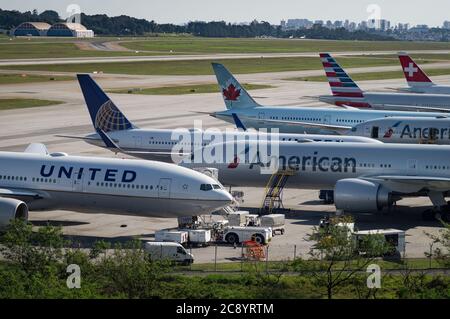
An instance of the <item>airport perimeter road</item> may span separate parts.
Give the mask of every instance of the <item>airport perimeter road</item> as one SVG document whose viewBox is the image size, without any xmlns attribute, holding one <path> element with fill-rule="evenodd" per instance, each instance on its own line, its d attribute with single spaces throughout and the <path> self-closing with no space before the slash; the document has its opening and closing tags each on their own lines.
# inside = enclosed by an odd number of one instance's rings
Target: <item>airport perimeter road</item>
<svg viewBox="0 0 450 319">
<path fill-rule="evenodd" d="M 92 127 L 77 81 L 59 82 L 34 83 L 11 85 L 0 85 L 0 94 L 3 98 L 10 97 L 39 98 L 64 101 L 62 105 L 0 111 L 0 150 L 22 151 L 30 142 L 44 142 L 51 152 L 65 152 L 76 155 L 95 155 L 109 157 L 120 157 L 106 150 L 87 144 L 83 141 L 57 137 L 56 134 L 71 134 L 80 135 L 92 132 Z M 208 116 L 194 113 L 193 111 L 214 111 L 224 109 L 224 104 L 219 93 L 167 96 L 116 94 L 110 94 L 114 101 L 126 114 L 128 118 L 140 127 L 167 128 L 191 128 L 196 120 L 202 120 L 203 128 L 215 127 L 222 129 L 232 126 Z M 113 215 L 105 214 L 84 214 L 62 211 L 52 212 L 30 212 L 30 220 L 36 225 L 43 225 L 47 223 L 63 226 L 63 232 L 75 241 L 80 242 L 88 246 L 95 240 L 104 239 L 114 242 L 128 240 L 134 236 L 151 241 L 155 230 L 177 226 L 177 219 L 168 219 Z M 318 191 L 286 189 L 284 193 L 285 206 L 295 211 L 287 216 L 286 235 L 274 237 L 269 249 L 269 260 L 283 260 L 292 259 L 296 255 L 306 255 L 310 246 L 305 237 L 326 213 L 334 211 L 334 206 L 322 205 L 317 199 Z M 420 218 L 421 207 L 430 205 L 428 198 L 419 198 L 400 202 L 401 207 L 392 215 L 364 215 L 356 216 L 357 224 L 361 229 L 384 228 L 404 229 L 407 233 L 407 243 L 406 252 L 408 257 L 423 257 L 425 251 L 429 250 L 430 241 L 424 232 L 437 233 L 441 228 L 438 223 L 424 222 Z M 304 99 L 300 97 L 330 93 L 327 83 L 304 82 L 273 80 L 268 73 L 266 78 L 260 78 L 258 74 L 242 75 L 244 81 L 261 84 L 274 84 L 275 88 L 251 91 L 256 100 L 264 104 L 275 105 L 325 106 L 319 102 Z M 96 77 L 101 85 L 107 87 L 132 87 L 136 85 L 155 85 L 158 77 L 128 76 L 117 77 L 105 74 Z M 264 188 L 242 188 L 245 193 L 243 206 L 255 209 L 261 205 Z M 241 250 L 226 246 L 220 246 L 218 252 L 218 262 L 236 261 L 240 256 Z M 193 249 L 197 262 L 212 262 L 214 257 L 214 247 Z M 401 85 L 398 80 L 363 82 L 362 87 L 372 90 Z M 181 85 L 187 81 L 196 81 L 198 78 L 172 76 L 159 78 L 166 82 Z M 442 83 L 449 83 L 448 78 L 442 78 Z M 213 81 L 213 76 L 204 78 Z"/>
</svg>

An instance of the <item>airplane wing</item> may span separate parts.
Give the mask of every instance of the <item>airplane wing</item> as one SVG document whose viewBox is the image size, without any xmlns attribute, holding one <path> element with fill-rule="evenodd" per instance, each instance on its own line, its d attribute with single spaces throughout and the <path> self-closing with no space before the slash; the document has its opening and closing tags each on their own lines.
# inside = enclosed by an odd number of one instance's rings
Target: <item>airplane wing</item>
<svg viewBox="0 0 450 319">
<path fill-rule="evenodd" d="M 294 121 L 284 120 L 262 119 L 251 118 L 247 117 L 242 117 L 245 119 L 252 120 L 256 120 L 271 124 L 280 124 L 296 126 L 304 127 L 317 128 L 332 130 L 338 132 L 344 133 L 350 130 L 351 130 L 352 126 L 341 126 L 337 125 L 325 124 L 306 122 Z"/>
<path fill-rule="evenodd" d="M 67 135 L 55 135 L 56 137 L 69 138 L 73 139 L 90 140 L 100 140 L 99 138 L 84 136 Z"/>
<path fill-rule="evenodd" d="M 41 193 L 34 191 L 25 189 L 11 188 L 0 188 L 0 197 L 27 197 L 35 199 L 40 199 L 46 197 L 41 194 Z"/>
</svg>

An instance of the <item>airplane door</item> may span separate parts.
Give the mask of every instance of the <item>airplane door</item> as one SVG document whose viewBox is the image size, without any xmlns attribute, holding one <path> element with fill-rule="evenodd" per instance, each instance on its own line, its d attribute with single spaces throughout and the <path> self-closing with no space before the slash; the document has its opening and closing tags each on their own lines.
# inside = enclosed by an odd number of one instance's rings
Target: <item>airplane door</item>
<svg viewBox="0 0 450 319">
<path fill-rule="evenodd" d="M 331 116 L 329 115 L 325 116 L 324 117 L 324 124 L 330 124 L 331 120 Z"/>
<path fill-rule="evenodd" d="M 371 138 L 375 138 L 375 139 L 379 137 L 379 127 L 375 126 L 373 128 L 372 126 L 371 134 Z"/>
<path fill-rule="evenodd" d="M 158 191 L 158 197 L 163 198 L 170 198 L 171 184 L 171 179 L 166 178 L 162 178 L 159 180 Z"/>
<path fill-rule="evenodd" d="M 137 148 L 141 148 L 142 146 L 142 137 L 138 136 L 133 136 L 134 142 L 134 147 Z"/>
<path fill-rule="evenodd" d="M 263 112 L 259 112 L 258 114 L 258 118 L 261 120 L 265 119 L 265 113 Z"/>
<path fill-rule="evenodd" d="M 418 166 L 418 162 L 419 161 L 410 159 L 407 164 L 407 174 L 410 175 L 417 175 Z"/>
<path fill-rule="evenodd" d="M 78 192 L 83 192 L 84 190 L 84 178 L 85 174 L 83 172 L 80 179 L 78 179 L 78 170 L 76 170 L 73 175 L 72 180 L 72 187 L 73 191 Z"/>
</svg>

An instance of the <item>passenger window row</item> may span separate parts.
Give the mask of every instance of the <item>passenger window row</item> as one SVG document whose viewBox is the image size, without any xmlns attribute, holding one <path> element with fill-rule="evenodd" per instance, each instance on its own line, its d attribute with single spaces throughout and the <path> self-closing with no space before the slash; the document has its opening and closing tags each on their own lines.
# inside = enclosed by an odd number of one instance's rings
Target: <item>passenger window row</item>
<svg viewBox="0 0 450 319">
<path fill-rule="evenodd" d="M 115 188 L 126 188 L 148 190 L 159 189 L 159 185 L 158 184 L 155 188 L 153 185 L 142 185 L 130 184 L 114 183 L 102 182 L 98 182 L 97 181 L 96 186 L 100 187 Z"/>
<path fill-rule="evenodd" d="M 23 181 L 27 181 L 27 178 L 26 177 L 18 176 L 1 175 L 0 175 L 0 180 L 8 180 Z"/>
</svg>

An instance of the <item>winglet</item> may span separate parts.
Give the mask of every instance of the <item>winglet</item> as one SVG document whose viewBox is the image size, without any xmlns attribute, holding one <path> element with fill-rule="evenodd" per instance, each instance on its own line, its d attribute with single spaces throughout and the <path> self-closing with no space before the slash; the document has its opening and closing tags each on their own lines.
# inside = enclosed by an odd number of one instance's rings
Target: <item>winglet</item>
<svg viewBox="0 0 450 319">
<path fill-rule="evenodd" d="M 27 153 L 39 154 L 44 155 L 49 155 L 49 152 L 45 145 L 41 143 L 32 143 L 26 148 L 24 152 Z"/>
<path fill-rule="evenodd" d="M 410 87 L 425 87 L 434 85 L 430 78 L 426 74 L 415 62 L 407 53 L 403 52 L 399 52 L 398 54 L 402 69 L 407 82 Z"/>
<path fill-rule="evenodd" d="M 247 129 L 240 119 L 239 118 L 236 113 L 232 113 L 232 116 L 237 128 L 244 131 L 247 131 Z"/>
</svg>

